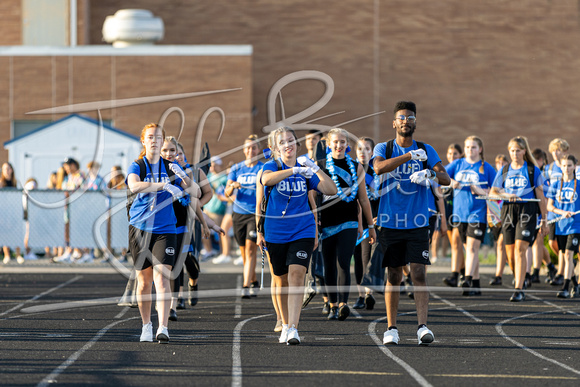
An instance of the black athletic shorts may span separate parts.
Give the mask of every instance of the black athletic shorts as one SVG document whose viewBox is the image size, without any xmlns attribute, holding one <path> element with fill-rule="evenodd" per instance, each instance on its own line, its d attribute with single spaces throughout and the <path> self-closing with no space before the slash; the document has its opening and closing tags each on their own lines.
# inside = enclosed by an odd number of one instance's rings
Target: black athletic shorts
<svg viewBox="0 0 580 387">
<path fill-rule="evenodd" d="M 467 236 L 478 240 L 482 243 L 485 237 L 486 227 L 486 223 L 461 223 L 458 228 L 462 243 L 466 244 Z"/>
<path fill-rule="evenodd" d="M 495 243 L 496 242 L 497 242 L 502 231 L 501 223 L 497 225 L 490 228 Z"/>
<path fill-rule="evenodd" d="M 257 239 L 257 235 L 256 218 L 255 214 L 240 214 L 233 212 L 233 224 L 234 236 L 239 246 L 245 246 L 247 239 L 255 243 Z"/>
<path fill-rule="evenodd" d="M 129 224 L 129 246 L 133 259 L 135 270 L 143 270 L 158 264 L 168 265 L 173 266 L 177 255 L 176 234 L 155 234 L 140 230 Z"/>
<path fill-rule="evenodd" d="M 556 240 L 556 223 L 550 223 L 552 224 L 548 224 L 548 237 L 550 241 L 555 240 Z"/>
<path fill-rule="evenodd" d="M 512 245 L 517 240 L 527 241 L 530 245 L 533 244 L 537 234 L 536 228 L 537 222 L 537 218 L 539 214 L 539 207 L 537 202 L 512 203 L 508 202 L 504 202 L 501 210 L 502 228 L 502 232 L 504 236 L 505 245 Z"/>
<path fill-rule="evenodd" d="M 568 250 L 573 251 L 574 255 L 578 253 L 579 249 L 580 234 L 572 234 L 568 235 L 556 235 L 556 239 L 559 247 L 559 250 L 562 251 Z"/>
<path fill-rule="evenodd" d="M 265 242 L 267 247 L 273 271 L 276 276 L 281 276 L 287 274 L 289 265 L 300 265 L 305 267 L 308 269 L 314 246 L 315 238 L 305 238 L 282 244 Z"/>
<path fill-rule="evenodd" d="M 382 227 L 379 231 L 378 237 L 381 248 L 384 253 L 382 267 L 399 267 L 404 266 L 409 263 L 414 263 L 430 265 L 429 254 L 429 227 L 418 228 L 414 229 L 391 229 Z"/>
</svg>

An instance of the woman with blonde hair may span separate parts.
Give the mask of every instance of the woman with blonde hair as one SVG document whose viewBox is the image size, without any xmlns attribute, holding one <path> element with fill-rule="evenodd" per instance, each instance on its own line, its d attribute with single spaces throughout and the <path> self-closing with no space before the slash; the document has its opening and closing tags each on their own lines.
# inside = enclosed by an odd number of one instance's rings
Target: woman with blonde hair
<svg viewBox="0 0 580 387">
<path fill-rule="evenodd" d="M 526 137 L 518 136 L 511 139 L 508 144 L 508 149 L 511 163 L 497 172 L 490 195 L 495 196 L 500 196 L 504 201 L 501 212 L 502 227 L 508 260 L 514 259 L 515 291 L 509 300 L 513 302 L 520 302 L 525 299 L 524 284 L 527 267 L 527 249 L 533 242 L 536 236 L 537 216 L 541 213 L 541 235 L 545 235 L 547 228 L 546 224 L 547 214 L 546 203 L 543 191 L 543 177 L 532 155 Z"/>
<path fill-rule="evenodd" d="M 481 290 L 479 272 L 479 248 L 484 239 L 487 225 L 487 207 L 485 201 L 475 199 L 480 195 L 487 195 L 495 177 L 496 172 L 492 165 L 484 161 L 484 149 L 482 140 L 475 136 L 470 136 L 465 139 L 464 146 L 465 157 L 454 161 L 445 168 L 452 180 L 451 185 L 454 191 L 453 206 L 453 214 L 459 223 L 458 228 L 462 243 L 465 248 L 465 279 L 462 284 L 464 296 L 481 295 Z"/>
<path fill-rule="evenodd" d="M 283 324 L 279 342 L 294 345 L 300 344 L 300 338 L 297 330 L 300 316 L 304 289 L 304 279 L 312 252 L 315 247 L 316 223 L 309 205 L 308 192 L 314 189 L 326 195 L 334 195 L 338 191 L 333 182 L 316 164 L 306 157 L 301 160 L 302 166 L 297 162 L 297 151 L 299 144 L 295 133 L 290 127 L 280 127 L 275 132 L 275 146 L 279 155 L 280 167 L 276 161 L 269 161 L 264 166 L 261 180 L 266 189 L 267 203 L 264 225 L 264 240 L 269 252 L 277 291 L 277 299 L 281 314 Z"/>
</svg>

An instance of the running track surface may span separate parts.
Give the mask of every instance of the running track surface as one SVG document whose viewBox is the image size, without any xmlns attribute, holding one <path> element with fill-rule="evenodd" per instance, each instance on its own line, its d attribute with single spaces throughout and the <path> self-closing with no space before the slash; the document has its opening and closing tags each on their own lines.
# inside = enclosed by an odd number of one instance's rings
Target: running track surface
<svg viewBox="0 0 580 387">
<path fill-rule="evenodd" d="M 278 334 L 273 332 L 275 317 L 269 296 L 264 293 L 249 300 L 241 300 L 234 295 L 241 282 L 240 268 L 202 274 L 199 287 L 206 292 L 198 305 L 178 312 L 179 320 L 169 324 L 170 344 L 139 343 L 141 323 L 137 309 L 118 307 L 114 301 L 122 294 L 126 281 L 117 273 L 97 274 L 88 270 L 57 271 L 48 269 L 41 273 L 31 273 L 25 266 L 8 272 L 0 267 L 0 385 L 92 384 L 149 386 L 172 385 L 252 386 L 377 385 L 461 386 L 474 385 L 580 386 L 580 299 L 556 299 L 556 288 L 543 284 L 535 284 L 524 303 L 509 303 L 511 276 L 505 275 L 503 288 L 486 287 L 491 274 L 482 275 L 483 295 L 479 297 L 463 297 L 460 290 L 441 286 L 446 270 L 431 271 L 428 275 L 431 291 L 429 326 L 435 334 L 435 342 L 427 347 L 418 347 L 416 336 L 417 327 L 414 302 L 402 295 L 398 325 L 402 342 L 397 346 L 382 346 L 382 335 L 386 328 L 384 299 L 378 294 L 375 309 L 354 311 L 346 321 L 329 321 L 321 314 L 322 298 L 318 295 L 303 312 L 299 329 L 303 344 L 296 346 L 277 344 Z M 355 300 L 351 293 L 351 306 Z"/>
</svg>

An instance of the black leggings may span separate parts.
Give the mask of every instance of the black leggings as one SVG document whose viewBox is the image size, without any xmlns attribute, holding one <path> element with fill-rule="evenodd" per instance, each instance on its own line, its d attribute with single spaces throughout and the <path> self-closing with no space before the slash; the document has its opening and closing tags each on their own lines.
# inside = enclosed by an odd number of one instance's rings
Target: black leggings
<svg viewBox="0 0 580 387">
<path fill-rule="evenodd" d="M 369 242 L 369 238 L 365 238 L 360 244 L 355 246 L 354 255 L 354 268 L 356 283 L 361 286 L 363 278 L 371 259 L 371 254 L 372 246 Z"/>
<path fill-rule="evenodd" d="M 322 242 L 322 252 L 324 261 L 325 275 L 325 285 L 331 287 L 338 286 L 345 287 L 339 292 L 331 292 L 327 291 L 330 303 L 346 303 L 348 302 L 349 292 L 348 288 L 351 284 L 350 273 L 350 263 L 355 247 L 357 236 L 357 229 L 346 229 L 336 234 L 326 238 Z"/>
</svg>

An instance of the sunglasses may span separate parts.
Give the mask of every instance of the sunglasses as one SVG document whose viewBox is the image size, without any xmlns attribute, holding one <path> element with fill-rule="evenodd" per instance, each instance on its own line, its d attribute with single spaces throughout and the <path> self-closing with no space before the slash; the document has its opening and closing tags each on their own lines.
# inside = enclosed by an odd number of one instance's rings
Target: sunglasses
<svg viewBox="0 0 580 387">
<path fill-rule="evenodd" d="M 401 121 L 405 121 L 405 120 L 410 123 L 412 123 L 416 122 L 416 117 L 412 115 L 408 116 L 403 115 L 399 115 L 395 118 Z"/>
</svg>

